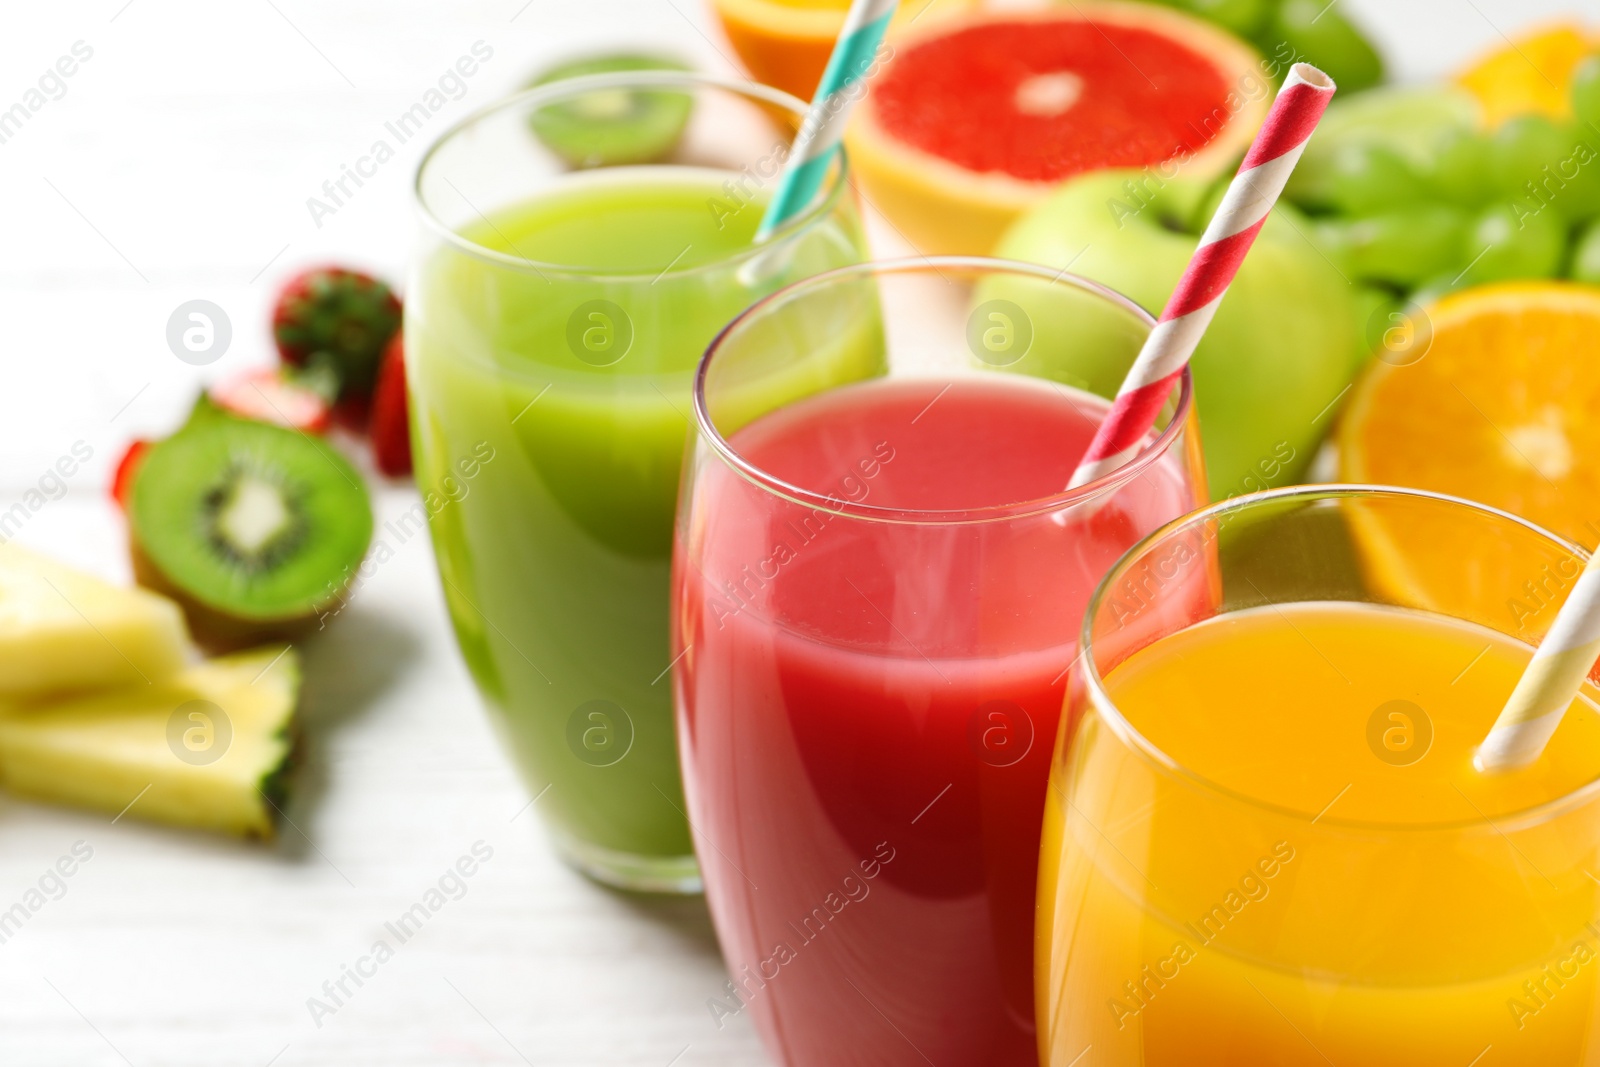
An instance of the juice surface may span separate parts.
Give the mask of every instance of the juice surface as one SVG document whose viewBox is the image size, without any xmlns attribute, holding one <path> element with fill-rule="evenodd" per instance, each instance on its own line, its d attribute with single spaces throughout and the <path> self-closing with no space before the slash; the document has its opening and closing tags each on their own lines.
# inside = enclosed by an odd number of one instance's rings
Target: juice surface
<svg viewBox="0 0 1600 1067">
<path fill-rule="evenodd" d="M 718 330 L 752 301 L 796 279 L 862 259 L 860 234 L 847 203 L 785 245 L 784 254 L 750 268 L 749 245 L 762 205 L 719 215 L 706 207 L 731 174 L 695 168 L 642 166 L 572 175 L 546 194 L 493 215 L 465 235 L 483 247 L 534 262 L 517 269 L 443 245 L 422 262 L 407 303 L 407 339 L 418 485 L 440 503 L 427 509 L 446 597 L 463 655 L 534 793 L 550 786 L 538 809 L 568 851 L 580 845 L 622 855 L 689 857 L 693 848 L 684 816 L 668 685 L 668 599 L 672 521 L 686 435 L 691 371 Z M 815 358 L 835 370 L 875 354 L 843 345 Z"/>
<path fill-rule="evenodd" d="M 702 472 L 679 551 L 677 580 L 680 727 L 691 816 L 706 843 L 701 850 L 710 906 L 740 997 L 782 1063 L 793 1064 L 1026 1065 L 1035 1061 L 1031 997 L 1032 913 L 1040 816 L 1049 757 L 1083 604 L 1098 577 L 1140 533 L 1193 507 L 1193 488 L 1170 456 L 1088 521 L 1023 520 L 943 525 L 868 521 L 801 506 L 753 486 L 713 458 Z M 778 410 L 733 435 L 734 448 L 758 467 L 794 485 L 875 507 L 948 510 L 1009 504 L 1057 495 L 1107 406 L 1096 398 L 1006 374 L 947 380 L 891 380 L 849 385 Z"/>
<path fill-rule="evenodd" d="M 555 268 L 580 266 L 586 273 L 655 274 L 670 266 L 679 273 L 751 249 L 761 213 L 759 202 L 741 211 L 722 213 L 722 226 L 716 224 L 718 216 L 707 208 L 707 199 L 725 197 L 721 184 L 727 176 L 715 171 L 686 168 L 631 168 L 627 171 L 593 173 L 567 188 L 502 212 L 466 233 L 474 244 Z"/>
<path fill-rule="evenodd" d="M 1131 752 L 1098 711 L 1090 710 L 1053 772 L 1041 852 L 1038 987 L 1045 1063 L 1063 1067 L 1091 1043 L 1101 1064 L 1302 1064 L 1423 1065 L 1592 1063 L 1600 949 L 1600 886 L 1592 877 L 1600 832 L 1594 799 L 1534 811 L 1600 779 L 1600 718 L 1590 689 L 1574 703 L 1542 761 L 1525 770 L 1486 777 L 1470 762 L 1532 653 L 1527 645 L 1487 629 L 1422 612 L 1354 603 L 1303 603 L 1251 609 L 1212 618 L 1143 648 L 1109 673 L 1104 688 L 1129 723 L 1174 762 L 1213 785 L 1202 787 Z"/>
<path fill-rule="evenodd" d="M 1178 763 L 1210 781 L 1251 798 L 1313 816 L 1344 791 L 1327 816 L 1340 820 L 1413 825 L 1465 821 L 1511 814 L 1560 797 L 1600 776 L 1600 716 L 1592 704 L 1579 701 L 1542 759 L 1529 768 L 1493 775 L 1478 774 L 1471 762 L 1528 661 L 1529 647 L 1504 635 L 1438 616 L 1367 606 L 1326 604 L 1240 612 L 1209 621 L 1132 656 L 1107 678 L 1106 689 L 1131 724 Z M 1385 708 L 1377 741 L 1390 760 L 1375 757 L 1367 729 L 1374 713 Z M 1246 678 L 1249 688 L 1228 699 L 1227 691 Z M 1227 728 L 1217 726 L 1224 707 Z"/>
</svg>

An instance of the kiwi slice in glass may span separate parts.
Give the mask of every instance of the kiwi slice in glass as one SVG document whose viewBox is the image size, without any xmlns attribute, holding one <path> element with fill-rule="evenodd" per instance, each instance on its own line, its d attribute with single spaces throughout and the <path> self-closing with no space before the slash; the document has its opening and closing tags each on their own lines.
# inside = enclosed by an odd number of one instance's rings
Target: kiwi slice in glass
<svg viewBox="0 0 1600 1067">
<path fill-rule="evenodd" d="M 173 597 L 184 607 L 196 639 L 211 649 L 235 648 L 301 632 L 338 603 L 365 556 L 373 531 L 372 506 L 359 474 L 331 445 L 294 430 L 210 412 L 151 448 L 138 470 L 128 507 L 133 564 L 139 583 Z"/>
<path fill-rule="evenodd" d="M 575 167 L 587 168 L 655 162 L 671 154 L 684 133 L 694 103 L 691 94 L 667 89 L 611 88 L 574 94 L 533 109 L 526 118 L 534 134 L 550 150 Z M 530 84 L 530 88 L 584 75 L 651 70 L 687 71 L 689 66 L 673 58 L 641 54 L 618 54 L 565 62 L 538 75 Z"/>
</svg>

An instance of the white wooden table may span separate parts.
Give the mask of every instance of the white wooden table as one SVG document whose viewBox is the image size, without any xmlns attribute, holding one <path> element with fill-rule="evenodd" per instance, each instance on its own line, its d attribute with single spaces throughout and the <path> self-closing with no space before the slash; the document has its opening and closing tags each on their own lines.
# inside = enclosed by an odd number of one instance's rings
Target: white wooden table
<svg viewBox="0 0 1600 1067">
<path fill-rule="evenodd" d="M 594 886 L 552 860 L 523 790 L 494 742 L 449 634 L 429 547 L 420 538 L 401 547 L 324 637 L 307 644 L 307 754 L 281 841 L 266 848 L 0 798 L 0 912 L 12 906 L 78 841 L 93 856 L 0 947 L 0 1064 L 248 1067 L 350 1064 L 754 1065 L 766 1062 L 746 1019 L 718 1027 L 705 1006 L 724 981 L 713 935 L 701 901 L 636 899 Z M 98 0 L 49 4 L 10 2 L 0 41 L 0 112 L 17 102 L 60 57 L 93 50 L 0 149 L 0 513 L 80 440 L 94 453 L 62 497 L 31 513 L 17 538 L 113 578 L 127 578 L 119 518 L 104 497 L 109 468 L 130 436 L 169 430 L 205 380 L 271 361 L 266 322 L 273 290 L 292 269 L 318 260 L 356 263 L 401 280 L 414 233 L 407 188 L 422 147 L 456 117 L 510 89 L 534 67 L 560 53 L 618 44 L 673 48 L 712 69 L 730 65 L 699 0 L 339 0 Z M 1580 8 L 1579 0 L 1342 0 L 1380 32 L 1405 77 L 1433 76 L 1534 18 Z M 315 221 L 306 206 L 479 40 L 494 53 L 416 137 L 332 214 Z M 307 1009 L 384 931 L 478 841 L 494 854 L 443 909 L 330 1014 Z M 178 362 L 164 343 L 165 320 L 179 303 L 201 297 L 222 306 L 234 326 L 227 355 L 203 369 Z M 385 517 L 409 505 L 408 492 L 388 488 L 378 498 Z"/>
</svg>

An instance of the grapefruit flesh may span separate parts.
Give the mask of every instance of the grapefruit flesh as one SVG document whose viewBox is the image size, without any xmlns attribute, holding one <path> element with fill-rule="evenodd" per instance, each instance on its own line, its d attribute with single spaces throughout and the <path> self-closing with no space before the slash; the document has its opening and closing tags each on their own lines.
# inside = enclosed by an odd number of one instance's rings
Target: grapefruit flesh
<svg viewBox="0 0 1600 1067">
<path fill-rule="evenodd" d="M 1046 34 L 1030 23 L 980 23 L 929 41 L 897 60 L 875 91 L 880 126 L 896 139 L 973 171 L 1003 173 L 1025 181 L 1055 182 L 1092 169 L 1144 165 L 1165 160 L 1179 147 L 1209 140 L 1200 126 L 1226 100 L 1228 84 L 1210 60 L 1171 39 L 1142 28 L 1063 22 Z"/>
<path fill-rule="evenodd" d="M 956 19 L 891 40 L 894 55 L 873 80 L 850 133 L 849 146 L 869 199 L 911 242 L 927 253 L 986 254 L 1015 216 L 1042 200 L 1059 182 L 1085 172 L 1114 167 L 1165 167 L 1165 173 L 1215 174 L 1238 156 L 1258 128 L 1270 102 L 1271 88 L 1251 48 L 1210 24 L 1164 8 L 1128 4 L 1079 4 L 1040 11 L 987 13 Z"/>
</svg>

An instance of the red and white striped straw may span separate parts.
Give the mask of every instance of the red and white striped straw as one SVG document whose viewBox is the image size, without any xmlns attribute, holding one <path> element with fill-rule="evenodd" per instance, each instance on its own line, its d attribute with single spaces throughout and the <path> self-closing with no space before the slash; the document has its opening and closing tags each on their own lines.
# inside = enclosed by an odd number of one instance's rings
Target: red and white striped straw
<svg viewBox="0 0 1600 1067">
<path fill-rule="evenodd" d="M 1313 66 L 1295 63 L 1170 299 L 1121 386 L 1116 399 L 1076 469 L 1068 488 L 1075 488 L 1101 478 L 1140 453 L 1159 414 L 1293 170 L 1336 89 L 1333 80 Z"/>
</svg>

